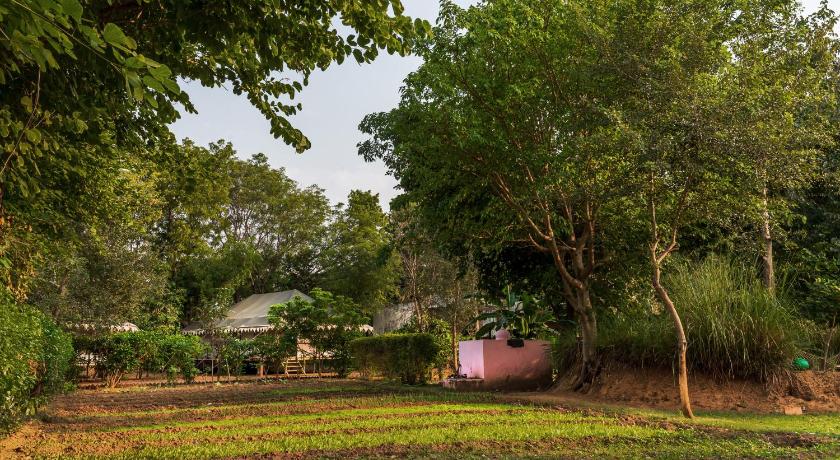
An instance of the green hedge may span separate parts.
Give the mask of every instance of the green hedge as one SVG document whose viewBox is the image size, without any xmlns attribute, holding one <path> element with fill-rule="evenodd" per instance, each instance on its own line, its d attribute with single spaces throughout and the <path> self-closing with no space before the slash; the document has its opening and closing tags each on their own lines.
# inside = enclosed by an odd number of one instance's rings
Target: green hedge
<svg viewBox="0 0 840 460">
<path fill-rule="evenodd" d="M 99 356 L 97 367 L 98 374 L 102 375 L 110 388 L 116 386 L 127 373 L 136 371 L 164 373 L 171 384 L 179 375 L 189 384 L 199 372 L 194 363 L 206 353 L 207 347 L 198 337 L 147 331 L 131 332 L 115 333 L 100 339 L 100 343 L 92 347 Z"/>
<path fill-rule="evenodd" d="M 424 333 L 412 334 L 389 334 L 355 339 L 349 344 L 358 369 L 364 373 L 378 374 L 408 384 L 413 384 L 425 382 L 429 373 L 437 358 L 440 351 L 439 346 L 432 335 Z"/>
<path fill-rule="evenodd" d="M 64 390 L 68 373 L 72 366 L 73 352 L 71 338 L 68 334 L 62 331 L 48 318 L 36 309 L 4 299 L 0 304 L 0 432 L 7 432 L 25 417 L 34 413 L 39 406 L 51 395 Z"/>
</svg>

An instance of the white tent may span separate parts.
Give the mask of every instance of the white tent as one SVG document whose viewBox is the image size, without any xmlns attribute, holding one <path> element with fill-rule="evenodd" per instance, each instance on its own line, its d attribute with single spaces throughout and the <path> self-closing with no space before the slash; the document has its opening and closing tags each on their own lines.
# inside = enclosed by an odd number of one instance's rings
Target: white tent
<svg viewBox="0 0 840 460">
<path fill-rule="evenodd" d="M 229 332 L 252 333 L 259 333 L 271 328 L 268 318 L 268 313 L 272 305 L 286 303 L 297 297 L 312 302 L 312 298 L 297 290 L 289 290 L 278 292 L 259 294 L 254 294 L 235 304 L 229 309 L 225 317 L 213 324 L 213 329 Z M 201 325 L 194 323 L 182 329 L 185 334 L 198 335 L 204 334 L 204 330 Z"/>
</svg>

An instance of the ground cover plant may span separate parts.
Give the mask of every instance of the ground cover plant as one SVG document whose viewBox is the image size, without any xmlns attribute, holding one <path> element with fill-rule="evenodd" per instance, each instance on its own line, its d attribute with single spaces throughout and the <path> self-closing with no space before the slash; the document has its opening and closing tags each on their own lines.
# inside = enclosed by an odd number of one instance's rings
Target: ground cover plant
<svg viewBox="0 0 840 460">
<path fill-rule="evenodd" d="M 38 458 L 236 458 L 256 456 L 306 458 L 370 457 L 447 458 L 515 457 L 522 458 L 617 458 L 653 456 L 660 458 L 710 458 L 777 457 L 830 458 L 840 454 L 840 418 L 829 416 L 788 417 L 769 415 L 700 414 L 695 422 L 684 422 L 672 414 L 651 411 L 574 409 L 533 404 L 524 399 L 481 393 L 452 393 L 433 387 L 408 387 L 381 383 L 340 380 L 320 381 L 315 379 L 266 384 L 198 385 L 175 387 L 134 387 L 117 390 L 79 392 L 72 397 L 59 397 L 40 420 L 32 422 L 0 447 L 0 456 L 31 456 Z"/>
</svg>

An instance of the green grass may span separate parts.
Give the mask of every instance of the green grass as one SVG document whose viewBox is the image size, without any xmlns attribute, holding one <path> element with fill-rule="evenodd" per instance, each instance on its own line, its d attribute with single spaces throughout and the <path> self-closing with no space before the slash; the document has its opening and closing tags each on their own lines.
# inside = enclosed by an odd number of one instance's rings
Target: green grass
<svg viewBox="0 0 840 460">
<path fill-rule="evenodd" d="M 625 410 L 613 411 L 559 409 L 509 401 L 491 394 L 447 392 L 428 387 L 400 387 L 360 382 L 336 381 L 329 384 L 295 383 L 281 385 L 239 385 L 235 390 L 250 393 L 256 402 L 240 399 L 238 404 L 224 404 L 224 385 L 193 398 L 187 386 L 182 392 L 148 393 L 150 399 L 164 407 L 147 410 L 120 410 L 120 398 L 137 403 L 137 391 L 109 393 L 106 403 L 94 398 L 95 393 L 80 393 L 56 402 L 45 420 L 30 427 L 41 432 L 25 443 L 24 454 L 37 458 L 228 458 L 288 454 L 316 458 L 365 458 L 376 457 L 421 458 L 782 458 L 837 458 L 840 454 L 840 416 L 793 417 L 723 414 L 705 414 L 692 423 L 665 412 Z M 212 400 L 217 390 L 219 401 Z"/>
</svg>

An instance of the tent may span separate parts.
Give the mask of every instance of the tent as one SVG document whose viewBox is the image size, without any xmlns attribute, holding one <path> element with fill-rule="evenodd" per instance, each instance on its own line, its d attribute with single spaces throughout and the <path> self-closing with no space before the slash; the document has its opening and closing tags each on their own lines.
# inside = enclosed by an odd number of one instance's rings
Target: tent
<svg viewBox="0 0 840 460">
<path fill-rule="evenodd" d="M 268 318 L 269 308 L 274 305 L 286 303 L 297 297 L 310 302 L 314 299 L 299 291 L 294 289 L 285 291 L 260 294 L 254 294 L 235 304 L 229 309 L 225 317 L 213 324 L 213 329 L 229 332 L 255 334 L 263 332 L 271 328 Z M 201 325 L 194 323 L 182 329 L 185 334 L 198 335 L 203 335 L 205 331 Z"/>
</svg>

